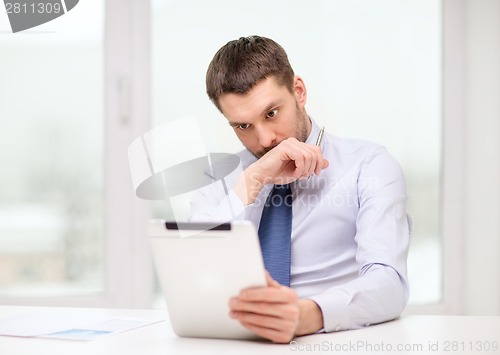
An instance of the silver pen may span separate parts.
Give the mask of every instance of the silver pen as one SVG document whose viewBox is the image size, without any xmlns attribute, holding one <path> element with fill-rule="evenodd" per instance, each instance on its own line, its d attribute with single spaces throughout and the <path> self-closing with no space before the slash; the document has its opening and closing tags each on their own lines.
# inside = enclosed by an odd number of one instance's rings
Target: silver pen
<svg viewBox="0 0 500 355">
<path fill-rule="evenodd" d="M 321 145 L 323 138 L 325 127 L 324 125 L 320 130 L 320 131 L 317 138 L 315 145 L 317 146 L 321 146 Z M 312 176 L 311 174 L 308 178 L 308 181 Z"/>
<path fill-rule="evenodd" d="M 325 128 L 325 126 L 323 126 L 320 131 L 317 138 L 315 146 L 320 146 L 322 142 Z"/>
</svg>

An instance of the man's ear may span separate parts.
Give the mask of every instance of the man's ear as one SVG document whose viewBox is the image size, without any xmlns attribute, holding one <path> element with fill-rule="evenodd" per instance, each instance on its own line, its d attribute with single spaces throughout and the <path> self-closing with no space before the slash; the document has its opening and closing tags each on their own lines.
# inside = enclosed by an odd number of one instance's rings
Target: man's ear
<svg viewBox="0 0 500 355">
<path fill-rule="evenodd" d="M 302 78 L 296 75 L 294 78 L 293 83 L 293 87 L 294 95 L 299 106 L 299 107 L 304 108 L 307 100 L 307 92 L 305 84 Z"/>
</svg>

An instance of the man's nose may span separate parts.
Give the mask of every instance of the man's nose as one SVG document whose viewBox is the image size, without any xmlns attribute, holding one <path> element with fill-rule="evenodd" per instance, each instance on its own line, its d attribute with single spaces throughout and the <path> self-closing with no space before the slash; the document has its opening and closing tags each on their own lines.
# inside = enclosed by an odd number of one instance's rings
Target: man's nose
<svg viewBox="0 0 500 355">
<path fill-rule="evenodd" d="M 259 144 L 263 147 L 266 148 L 272 147 L 277 144 L 276 143 L 276 135 L 274 131 L 274 130 L 263 127 L 259 127 L 257 130 Z"/>
</svg>

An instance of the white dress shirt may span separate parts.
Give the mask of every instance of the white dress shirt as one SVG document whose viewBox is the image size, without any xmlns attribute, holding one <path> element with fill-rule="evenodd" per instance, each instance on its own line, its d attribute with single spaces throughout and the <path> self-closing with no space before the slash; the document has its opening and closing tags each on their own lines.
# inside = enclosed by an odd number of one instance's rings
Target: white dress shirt
<svg viewBox="0 0 500 355">
<path fill-rule="evenodd" d="M 404 177 L 398 162 L 381 146 L 367 141 L 339 138 L 325 133 L 322 144 L 323 155 L 331 164 L 318 175 L 292 184 L 293 210 L 291 245 L 291 286 L 301 298 L 307 298 L 316 302 L 321 309 L 324 322 L 324 330 L 328 332 L 356 328 L 397 318 L 406 305 L 409 294 L 407 275 L 407 257 L 409 245 L 409 227 L 405 208 L 407 197 Z M 271 184 L 265 186 L 252 205 L 245 206 L 231 189 L 240 173 L 236 172 L 225 179 L 226 187 L 220 181 L 208 187 L 201 189 L 194 195 L 191 206 L 191 220 L 215 221 L 250 220 L 258 228 L 264 203 L 272 188 Z M 244 170 L 257 159 L 247 150 L 238 153 Z M 314 145 L 320 129 L 312 120 L 312 130 L 306 142 Z"/>
</svg>

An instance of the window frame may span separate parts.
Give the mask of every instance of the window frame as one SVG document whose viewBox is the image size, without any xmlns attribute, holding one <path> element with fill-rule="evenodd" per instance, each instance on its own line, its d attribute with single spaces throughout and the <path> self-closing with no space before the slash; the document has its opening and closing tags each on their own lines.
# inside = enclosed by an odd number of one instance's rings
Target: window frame
<svg viewBox="0 0 500 355">
<path fill-rule="evenodd" d="M 442 293 L 440 302 L 423 305 L 409 305 L 405 311 L 406 314 L 460 314 L 463 303 L 463 278 L 456 276 L 463 274 L 465 268 L 461 261 L 465 240 L 464 228 L 465 214 L 464 206 L 465 196 L 464 190 L 465 152 L 463 143 L 465 139 L 465 117 L 464 113 L 465 91 L 465 62 L 464 58 L 465 48 L 464 34 L 465 30 L 465 8 L 463 0 L 442 0 L 442 49 L 443 53 L 442 72 L 442 111 L 443 129 L 442 134 L 441 221 Z"/>
</svg>

